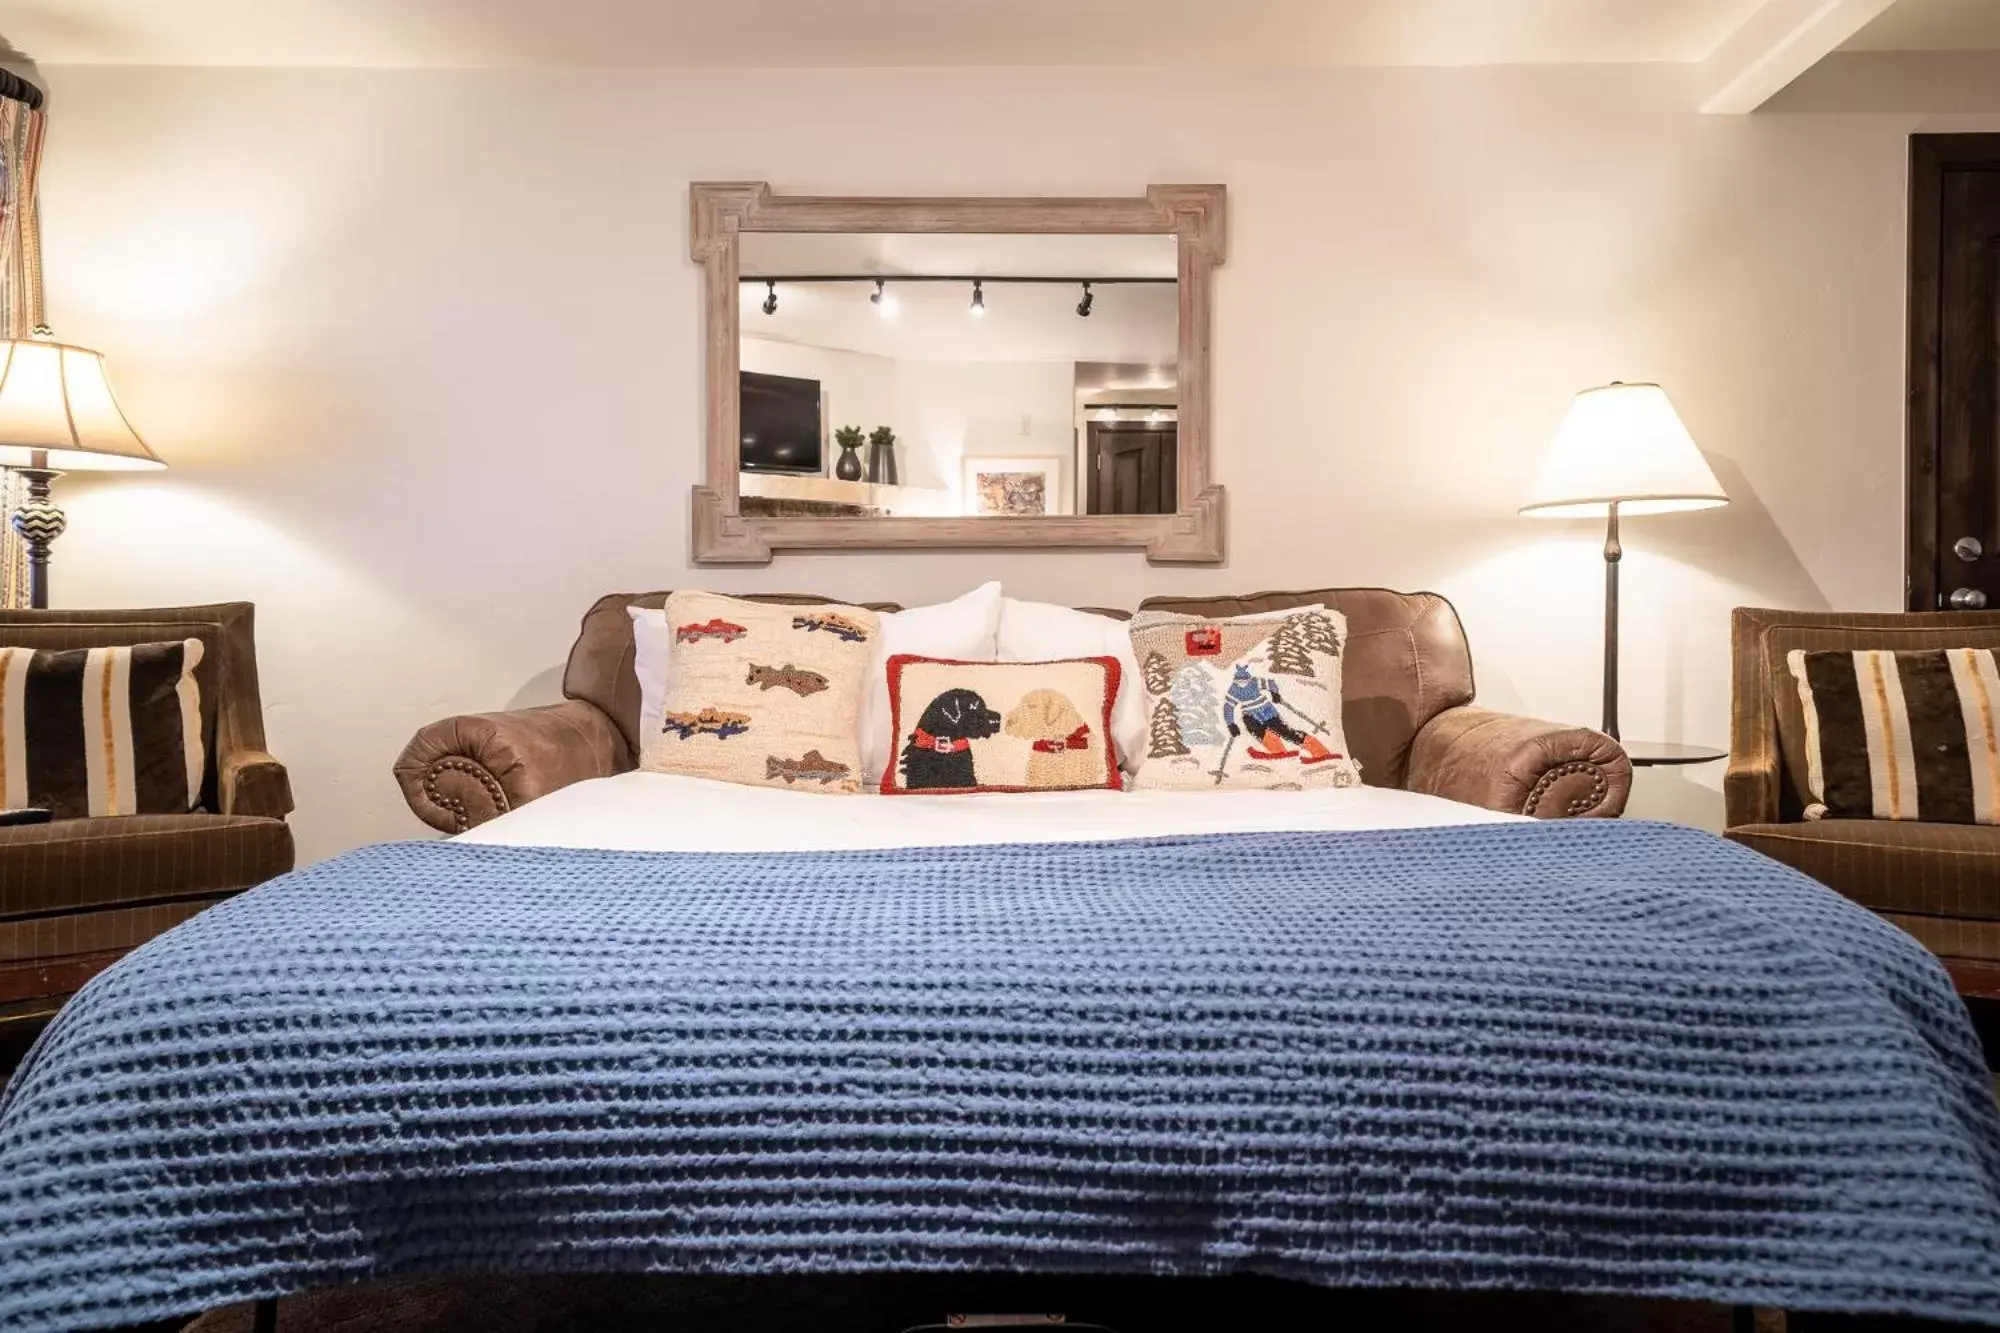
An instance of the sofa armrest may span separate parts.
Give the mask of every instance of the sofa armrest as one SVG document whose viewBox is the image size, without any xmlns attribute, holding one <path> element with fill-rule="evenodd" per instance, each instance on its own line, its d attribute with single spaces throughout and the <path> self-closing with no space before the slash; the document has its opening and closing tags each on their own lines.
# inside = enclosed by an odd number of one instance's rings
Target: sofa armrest
<svg viewBox="0 0 2000 1333">
<path fill-rule="evenodd" d="M 410 808 L 426 823 L 446 833 L 462 832 L 550 792 L 584 779 L 611 775 L 633 767 L 628 746 L 612 719 L 592 704 L 575 700 L 520 710 L 452 717 L 426 726 L 411 739 L 393 768 Z"/>
<path fill-rule="evenodd" d="M 283 819 L 295 808 L 287 770 L 273 755 L 260 749 L 230 751 L 223 756 L 218 767 L 218 795 L 221 814 L 254 816 Z"/>
<path fill-rule="evenodd" d="M 1444 710 L 1418 731 L 1412 746 L 1407 786 L 1413 790 L 1495 810 L 1544 818 L 1617 816 L 1624 810 L 1633 776 L 1630 760 L 1616 741 L 1592 729 L 1536 720 L 1468 705 Z"/>
</svg>

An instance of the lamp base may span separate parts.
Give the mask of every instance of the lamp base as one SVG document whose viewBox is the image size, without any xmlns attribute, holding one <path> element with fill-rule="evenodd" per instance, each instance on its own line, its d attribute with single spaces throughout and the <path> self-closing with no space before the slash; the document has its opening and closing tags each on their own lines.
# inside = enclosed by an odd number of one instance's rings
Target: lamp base
<svg viewBox="0 0 2000 1333">
<path fill-rule="evenodd" d="M 67 529 L 66 514 L 51 500 L 51 484 L 62 473 L 43 467 L 16 469 L 28 482 L 28 495 L 12 512 L 10 523 L 13 530 L 26 543 L 30 586 L 30 606 L 35 609 L 48 609 L 48 567 L 52 543 Z"/>
</svg>

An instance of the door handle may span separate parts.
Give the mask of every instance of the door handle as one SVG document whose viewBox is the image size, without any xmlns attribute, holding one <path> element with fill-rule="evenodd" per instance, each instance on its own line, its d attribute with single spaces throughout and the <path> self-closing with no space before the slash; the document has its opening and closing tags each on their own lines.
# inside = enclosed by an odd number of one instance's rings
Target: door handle
<svg viewBox="0 0 2000 1333">
<path fill-rule="evenodd" d="M 1966 536 L 1957 540 L 1952 549 L 1957 558 L 1968 564 L 1978 561 L 1984 555 L 1983 544 L 1976 537 Z"/>
<path fill-rule="evenodd" d="M 1955 589 L 1949 594 L 1948 603 L 1952 610 L 1976 610 L 1985 608 L 1989 599 L 1983 591 L 1964 587 Z"/>
</svg>

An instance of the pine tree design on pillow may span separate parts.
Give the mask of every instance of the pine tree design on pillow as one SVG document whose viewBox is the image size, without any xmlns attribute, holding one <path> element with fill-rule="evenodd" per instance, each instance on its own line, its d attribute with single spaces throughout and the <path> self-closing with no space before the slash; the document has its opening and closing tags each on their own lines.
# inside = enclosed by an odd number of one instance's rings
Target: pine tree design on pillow
<svg viewBox="0 0 2000 1333">
<path fill-rule="evenodd" d="M 1265 788 L 1278 790 L 1353 786 L 1360 782 L 1359 767 L 1348 752 L 1341 720 L 1341 660 L 1347 628 L 1338 613 L 1316 607 L 1250 616 L 1204 619 L 1160 612 L 1143 612 L 1131 621 L 1132 641 L 1148 696 L 1148 750 L 1132 785 L 1139 789 Z"/>
</svg>

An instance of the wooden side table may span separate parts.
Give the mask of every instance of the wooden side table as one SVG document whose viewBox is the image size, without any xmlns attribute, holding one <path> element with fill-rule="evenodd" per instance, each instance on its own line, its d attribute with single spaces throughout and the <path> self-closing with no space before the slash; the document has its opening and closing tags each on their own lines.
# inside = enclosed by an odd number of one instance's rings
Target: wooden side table
<svg viewBox="0 0 2000 1333">
<path fill-rule="evenodd" d="M 1727 751 L 1701 746 L 1667 742 L 1620 741 L 1634 768 L 1653 767 L 1684 766 L 1719 761 L 1727 758 Z"/>
</svg>

